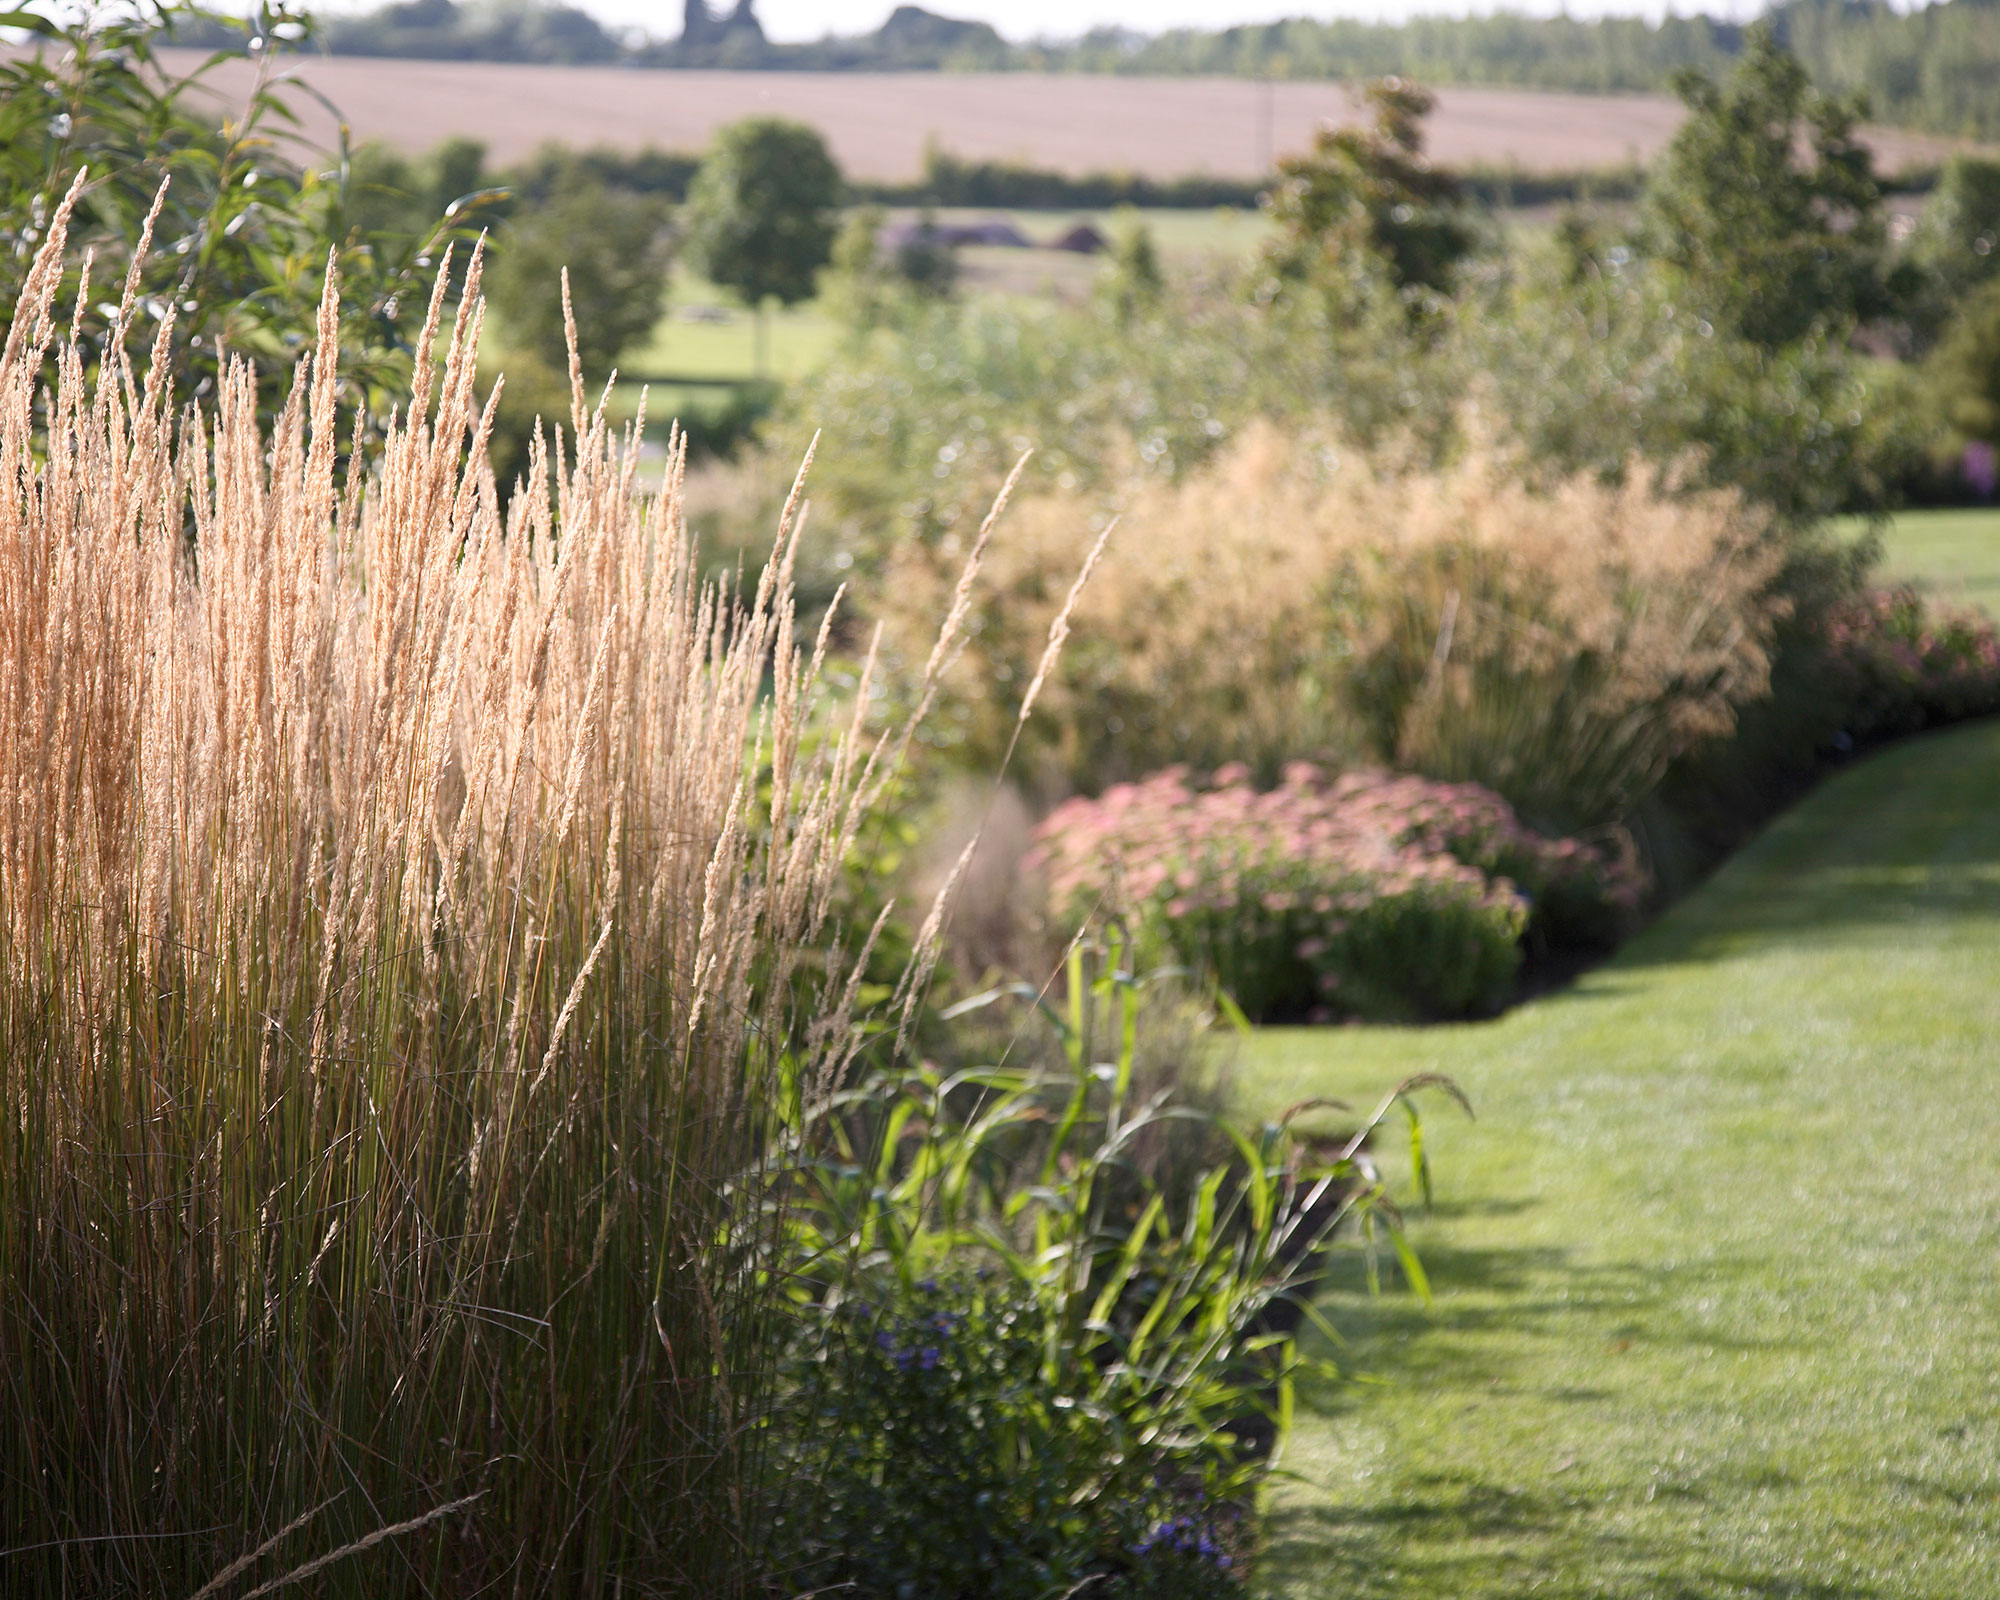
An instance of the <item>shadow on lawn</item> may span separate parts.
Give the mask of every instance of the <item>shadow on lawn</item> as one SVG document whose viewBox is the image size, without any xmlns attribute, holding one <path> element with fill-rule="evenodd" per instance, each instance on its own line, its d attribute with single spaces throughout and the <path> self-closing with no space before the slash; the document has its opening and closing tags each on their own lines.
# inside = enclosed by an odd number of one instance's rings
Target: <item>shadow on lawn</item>
<svg viewBox="0 0 2000 1600">
<path fill-rule="evenodd" d="M 1364 1501 L 1320 1494 L 1286 1497 L 1272 1510 L 1265 1571 L 1310 1576 L 1310 1585 L 1286 1592 L 1366 1600 L 1541 1596 L 1551 1600 L 1875 1600 L 1883 1592 L 1867 1585 L 1753 1570 L 1689 1542 L 1687 1517 L 1736 1503 L 1747 1491 L 1797 1488 L 1794 1479 L 1763 1464 L 1692 1479 L 1654 1482 L 1663 1516 L 1633 1525 L 1629 1514 L 1648 1483 L 1547 1477 L 1538 1482 L 1501 1482 L 1470 1468 L 1394 1475 Z M 1561 1364 L 1568 1383 L 1532 1391 L 1557 1407 L 1621 1404 L 1623 1364 L 1692 1346 L 1774 1349 L 1794 1341 L 1734 1336 L 1692 1318 L 1690 1300 L 1767 1276 L 1768 1266 L 1745 1256 L 1706 1259 L 1671 1273 L 1629 1262 L 1589 1263 L 1559 1246 L 1468 1248 L 1434 1240 L 1424 1246 L 1425 1265 L 1442 1293 L 1432 1308 L 1399 1291 L 1370 1295 L 1359 1260 L 1337 1261 L 1324 1283 L 1320 1304 L 1350 1341 L 1338 1357 L 1350 1373 L 1451 1398 L 1468 1427 L 1487 1402 L 1531 1392 L 1519 1380 L 1537 1364 L 1522 1356 L 1523 1335 L 1603 1352 L 1596 1367 Z M 1360 1412 L 1380 1401 L 1369 1382 L 1302 1383 L 1299 1408 L 1326 1416 Z M 1527 1208 L 1520 1202 L 1493 1201 L 1436 1209 L 1437 1219 Z"/>
<path fill-rule="evenodd" d="M 1652 966 L 1728 960 L 1774 944 L 1796 947 L 1860 941 L 1879 942 L 1887 930 L 1925 924 L 1946 926 L 2000 921 L 2000 824 L 1996 824 L 1993 857 L 1893 864 L 1877 862 L 1794 873 L 1778 891 L 1761 879 L 1720 890 L 1703 919 L 1667 920 L 1626 947 L 1607 970 L 1611 974 Z"/>
<path fill-rule="evenodd" d="M 1668 1270 L 1647 1262 L 1585 1263 L 1571 1249 L 1559 1246 L 1467 1247 L 1431 1238 L 1421 1245 L 1421 1258 L 1438 1296 L 1428 1307 L 1397 1281 L 1393 1262 L 1379 1262 L 1384 1292 L 1370 1290 L 1365 1260 L 1357 1253 L 1333 1258 L 1319 1283 L 1317 1303 L 1346 1343 L 1331 1354 L 1346 1374 L 1398 1384 L 1518 1393 L 1514 1378 L 1524 1359 L 1508 1340 L 1546 1339 L 1641 1363 L 1653 1352 L 1688 1348 L 1767 1353 L 1802 1350 L 1811 1342 L 1805 1334 L 1724 1328 L 1699 1305 L 1705 1298 L 1728 1302 L 1736 1289 L 1769 1281 L 1771 1262 L 1752 1255 L 1715 1255 Z M 1308 1383 L 1299 1390 L 1300 1405 L 1331 1416 L 1369 1400 L 1350 1383 Z M 1528 1208 L 1526 1203 L 1497 1201 L 1435 1208 L 1433 1220 Z M 1547 1389 L 1553 1400 L 1607 1399 L 1611 1391 L 1595 1383 Z M 1603 1375 L 1615 1381 L 1616 1364 Z"/>
<path fill-rule="evenodd" d="M 1584 1264 L 1569 1249 L 1553 1246 L 1467 1248 L 1432 1239 L 1422 1246 L 1422 1261 L 1441 1297 L 1428 1307 L 1397 1282 L 1393 1261 L 1378 1262 L 1384 1281 L 1381 1294 L 1370 1291 L 1365 1260 L 1358 1253 L 1331 1260 L 1318 1288 L 1317 1303 L 1346 1343 L 1335 1351 L 1315 1346 L 1315 1354 L 1330 1355 L 1345 1373 L 1388 1382 L 1491 1392 L 1508 1387 L 1519 1355 L 1505 1353 L 1489 1335 L 1652 1341 L 1648 1321 L 1660 1306 L 1666 1285 L 1659 1274 L 1629 1263 Z M 1300 1386 L 1299 1405 L 1329 1415 L 1369 1402 L 1363 1384 L 1307 1381 Z M 1586 1399 L 1584 1391 L 1550 1392 L 1557 1399 Z M 1440 1206 L 1433 1216 L 1444 1220 L 1456 1209 Z"/>
<path fill-rule="evenodd" d="M 1502 1486 L 1466 1474 L 1438 1473 L 1412 1476 L 1394 1496 L 1363 1504 L 1288 1504 L 1272 1516 L 1264 1559 L 1269 1570 L 1311 1575 L 1311 1587 L 1290 1592 L 1366 1600 L 1537 1596 L 1539 1600 L 1877 1600 L 1883 1592 L 1869 1585 L 1758 1571 L 1720 1561 L 1690 1571 L 1685 1542 L 1636 1540 L 1629 1532 L 1589 1524 L 1598 1499 Z M 1583 1560 L 1564 1545 L 1588 1547 Z"/>
</svg>

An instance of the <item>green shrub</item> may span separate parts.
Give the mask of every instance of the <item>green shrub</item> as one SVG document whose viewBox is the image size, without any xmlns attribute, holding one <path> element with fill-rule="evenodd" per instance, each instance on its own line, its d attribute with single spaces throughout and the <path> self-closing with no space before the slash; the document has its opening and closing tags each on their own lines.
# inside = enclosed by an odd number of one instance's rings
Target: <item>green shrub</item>
<svg viewBox="0 0 2000 1600">
<path fill-rule="evenodd" d="M 1857 354 L 1842 335 L 1812 334 L 1775 350 L 1735 337 L 1676 289 L 1670 275 L 1623 243 L 1605 243 L 1578 262 L 1558 248 L 1528 248 L 1468 281 L 1449 310 L 1451 329 L 1413 380 L 1445 400 L 1474 395 L 1480 424 L 1513 449 L 1525 473 L 1552 476 L 1586 471 L 1615 476 L 1636 459 L 1675 479 L 1736 490 L 1799 524 L 1837 513 L 1876 510 L 1889 503 L 1908 462 L 1927 453 L 1927 411 L 1909 405 L 1892 366 Z"/>
<path fill-rule="evenodd" d="M 908 1289 L 890 1279 L 880 1300 L 844 1300 L 820 1314 L 814 1338 L 795 1353 L 791 1379 L 815 1395 L 813 1485 L 786 1514 L 809 1553 L 800 1580 L 882 1600 L 941 1595 L 996 1600 L 1052 1600 L 1088 1579 L 1095 1593 L 1135 1596 L 1234 1594 L 1233 1574 L 1246 1566 L 1244 1512 L 1221 1507 L 1204 1520 L 1190 1551 L 1148 1547 L 1158 1531 L 1202 1503 L 1194 1496 L 1102 1465 L 1118 1447 L 1103 1419 L 1045 1381 L 1046 1325 L 1037 1299 L 1014 1281 L 990 1270 L 924 1278 Z"/>
<path fill-rule="evenodd" d="M 1419 1293 L 1428 1289 L 1363 1150 L 1368 1131 L 1400 1103 L 1419 1129 L 1410 1094 L 1433 1079 L 1402 1084 L 1334 1159 L 1312 1168 L 1285 1123 L 1244 1131 L 1137 1086 L 1137 1043 L 1156 978 L 1134 974 L 1127 942 L 1072 948 L 1060 1006 L 1044 1010 L 1062 1042 L 1058 1067 L 878 1070 L 815 1102 L 808 1082 L 794 1084 L 795 1155 L 774 1198 L 792 1229 L 786 1269 L 804 1313 L 788 1363 L 793 1405 L 781 1416 L 782 1514 L 794 1588 L 849 1585 L 858 1596 L 1052 1600 L 1077 1591 L 1160 1597 L 1233 1594 L 1255 1548 L 1254 1508 L 1304 1363 L 1291 1336 L 1326 1252 L 1390 1245 Z M 1226 1157 L 1183 1189 L 1156 1184 L 1133 1152 L 1176 1122 L 1219 1132 Z M 1420 1138 L 1412 1133 L 1417 1176 L 1428 1183 Z"/>
</svg>

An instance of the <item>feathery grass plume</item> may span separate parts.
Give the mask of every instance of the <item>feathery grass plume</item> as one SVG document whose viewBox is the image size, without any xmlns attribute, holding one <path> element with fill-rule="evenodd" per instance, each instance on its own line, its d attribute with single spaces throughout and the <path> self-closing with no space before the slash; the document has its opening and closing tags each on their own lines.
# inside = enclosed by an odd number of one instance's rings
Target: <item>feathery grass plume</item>
<svg viewBox="0 0 2000 1600">
<path fill-rule="evenodd" d="M 1480 448 L 1443 467 L 1399 464 L 1388 451 L 1363 452 L 1341 438 L 1260 425 L 1175 485 L 1138 477 L 1115 499 L 1120 525 L 1086 591 L 1063 598 L 1089 502 L 1080 494 L 1042 494 L 1017 502 L 967 623 L 968 646 L 939 691 L 937 737 L 979 770 L 1020 742 L 1024 777 L 1053 792 L 1093 792 L 1178 762 L 1206 769 L 1244 760 L 1267 783 L 1293 758 L 1385 762 L 1498 790 L 1537 823 L 1567 831 L 1615 820 L 1656 782 L 1665 763 L 1692 742 L 1729 730 L 1737 706 L 1764 693 L 1788 547 L 1770 515 L 1733 492 L 1681 490 L 1639 462 L 1616 484 L 1585 474 L 1527 486 L 1509 462 Z M 953 588 L 936 552 L 910 540 L 896 550 L 879 601 L 892 659 L 915 662 Z M 1067 605 L 1078 637 L 1050 672 L 1045 650 Z M 1016 713 L 1024 684 L 1041 690 L 1041 713 L 1024 733 Z"/>
<path fill-rule="evenodd" d="M 93 389 L 75 348 L 56 347 L 54 384 L 42 384 L 67 207 L 57 213 L 0 360 L 0 1560 L 9 1596 L 245 1596 L 308 1580 L 316 1595 L 744 1593 L 757 1567 L 753 1498 L 778 1296 L 756 1267 L 775 1221 L 754 1197 L 780 1078 L 826 1083 L 849 1047 L 853 973 L 830 944 L 845 860 L 879 785 L 884 745 L 855 718 L 828 721 L 819 668 L 795 649 L 788 529 L 752 602 L 699 582 L 680 510 L 681 451 L 654 499 L 632 494 L 635 444 L 578 404 L 573 449 L 535 447 L 526 489 L 499 510 L 472 381 L 482 310 L 471 286 L 436 375 L 423 366 L 367 484 L 336 481 L 334 291 L 275 430 L 262 433 L 247 368 L 178 423 L 163 368 L 111 362 Z M 440 292 L 421 349 L 443 334 Z"/>
</svg>

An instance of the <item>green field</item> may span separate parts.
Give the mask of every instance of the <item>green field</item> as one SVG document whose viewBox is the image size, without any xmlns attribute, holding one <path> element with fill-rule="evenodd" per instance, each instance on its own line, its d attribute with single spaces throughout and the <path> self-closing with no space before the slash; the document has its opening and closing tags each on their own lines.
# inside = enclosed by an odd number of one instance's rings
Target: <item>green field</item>
<svg viewBox="0 0 2000 1600">
<path fill-rule="evenodd" d="M 2000 618 L 2000 508 L 1912 511 L 1899 514 L 1883 529 L 1883 575 L 1915 582 L 1942 600 L 1981 606 L 1990 614 Z M 1859 533 L 1858 523 L 1849 527 Z"/>
<path fill-rule="evenodd" d="M 627 373 L 652 377 L 674 377 L 717 383 L 742 381 L 755 377 L 755 318 L 747 308 L 690 270 L 682 266 L 675 271 L 668 293 L 668 310 L 647 343 L 626 352 L 619 365 Z M 802 376 L 823 363 L 839 341 L 841 328 L 812 301 L 792 308 L 771 308 L 769 330 L 769 376 L 780 379 Z"/>
<path fill-rule="evenodd" d="M 2000 725 L 1986 724 L 1902 744 L 1835 778 L 1620 955 L 1571 989 L 1488 1024 L 1436 1029 L 1268 1030 L 1252 1040 L 1239 1084 L 1245 1108 L 1267 1114 L 1310 1094 L 1368 1098 L 1405 1073 L 1436 1068 L 1457 1078 L 1478 1108 L 1472 1124 L 1440 1104 L 1429 1125 L 1440 1203 L 1414 1231 L 1438 1290 L 1434 1309 L 1332 1287 L 1326 1309 L 1354 1338 L 1343 1359 L 1375 1382 L 1325 1388 L 1303 1402 L 1260 1581 L 1269 1595 L 1464 1599 L 1531 1595 L 1587 1600 L 1817 1600 L 1990 1595 L 2000 1542 L 2000 1102 Z"/>
<path fill-rule="evenodd" d="M 684 266 L 677 268 L 668 294 L 668 310 L 648 343 L 625 353 L 620 369 L 633 374 L 693 380 L 704 385 L 744 381 L 755 375 L 755 322 L 749 310 Z M 1101 258 L 1052 250 L 973 247 L 959 252 L 966 293 L 1078 299 L 1087 295 L 1102 270 Z M 1242 210 L 1156 210 L 1140 212 L 1168 264 L 1188 270 L 1249 255 L 1269 228 L 1261 214 Z M 814 301 L 771 314 L 770 376 L 782 379 L 803 376 L 825 361 L 841 339 L 841 326 Z M 1112 212 L 946 209 L 935 213 L 941 222 L 953 224 L 1005 219 L 1037 246 L 1046 246 L 1079 221 L 1092 223 L 1108 236 L 1117 220 Z M 915 212 L 894 212 L 891 222 L 911 221 Z M 680 402 L 678 393 L 668 393 L 667 404 Z"/>
</svg>

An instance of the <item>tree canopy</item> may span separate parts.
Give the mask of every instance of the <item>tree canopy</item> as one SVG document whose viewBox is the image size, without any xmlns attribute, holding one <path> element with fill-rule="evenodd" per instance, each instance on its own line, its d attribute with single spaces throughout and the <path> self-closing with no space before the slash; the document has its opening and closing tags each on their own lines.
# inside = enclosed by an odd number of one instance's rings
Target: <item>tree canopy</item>
<svg viewBox="0 0 2000 1600">
<path fill-rule="evenodd" d="M 1678 276 L 1711 322 L 1769 350 L 1794 342 L 1816 329 L 1864 321 L 1890 310 L 1883 198 L 1868 149 L 1855 134 L 1866 103 L 1817 91 L 1802 64 L 1762 27 L 1752 31 L 1749 49 L 1725 83 L 1691 70 L 1676 86 L 1690 111 L 1657 165 L 1645 191 L 1646 226 L 1652 249 Z"/>
<path fill-rule="evenodd" d="M 587 375 L 602 379 L 624 350 L 645 337 L 659 321 L 673 255 L 665 208 L 657 201 L 584 180 L 517 216 L 499 240 L 487 290 L 513 338 L 543 364 L 559 372 L 567 367 L 568 346 L 559 285 L 567 269 L 576 327 L 577 354 Z"/>
<path fill-rule="evenodd" d="M 1446 289 L 1454 266 L 1469 249 L 1473 238 L 1458 210 L 1458 187 L 1449 175 L 1432 167 L 1424 153 L 1423 120 L 1434 106 L 1434 96 L 1418 86 L 1390 76 L 1370 82 L 1364 92 L 1373 120 L 1368 127 L 1321 126 L 1309 151 L 1282 159 L 1266 206 L 1278 231 L 1272 257 L 1281 274 L 1301 277 L 1348 252 L 1364 251 L 1381 260 L 1397 288 Z"/>
<path fill-rule="evenodd" d="M 771 298 L 789 306 L 812 296 L 818 271 L 828 262 L 836 233 L 843 186 L 840 172 L 820 135 L 807 125 L 775 118 L 750 118 L 720 129 L 692 183 L 682 223 L 689 252 L 711 281 L 731 291 L 753 307 Z"/>
</svg>

